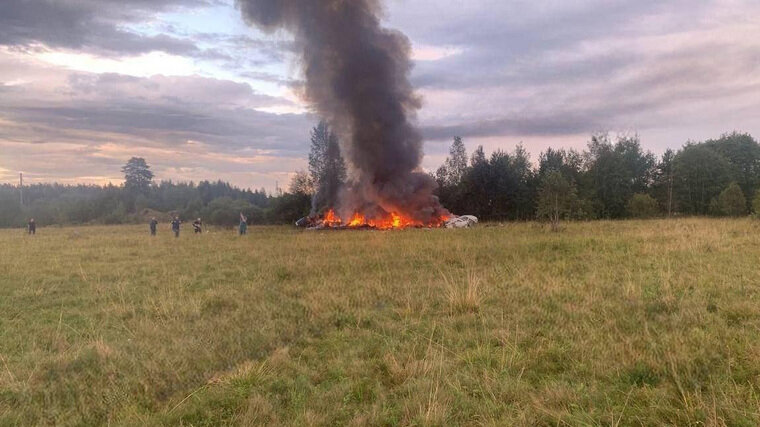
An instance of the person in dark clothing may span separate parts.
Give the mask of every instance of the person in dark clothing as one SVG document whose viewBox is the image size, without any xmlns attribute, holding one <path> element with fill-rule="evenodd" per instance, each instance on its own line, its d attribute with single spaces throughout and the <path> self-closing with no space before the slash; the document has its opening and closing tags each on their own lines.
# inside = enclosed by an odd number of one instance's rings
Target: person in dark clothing
<svg viewBox="0 0 760 427">
<path fill-rule="evenodd" d="M 174 232 L 175 236 L 175 238 L 178 238 L 180 233 L 180 226 L 181 222 L 179 218 L 175 217 L 171 224 L 172 231 Z"/>
<path fill-rule="evenodd" d="M 28 223 L 28 234 L 33 235 L 37 234 L 36 233 L 36 224 L 34 219 L 32 218 L 31 218 Z"/>
<path fill-rule="evenodd" d="M 150 224 L 149 222 L 151 236 L 155 236 L 157 233 L 157 226 L 158 222 L 154 216 L 150 221 Z"/>
<path fill-rule="evenodd" d="M 240 214 L 239 235 L 245 235 L 247 232 L 247 218 L 243 215 L 242 211 Z"/>
<path fill-rule="evenodd" d="M 202 223 L 201 218 L 197 218 L 192 224 L 194 231 L 195 235 L 196 234 L 202 233 Z"/>
</svg>

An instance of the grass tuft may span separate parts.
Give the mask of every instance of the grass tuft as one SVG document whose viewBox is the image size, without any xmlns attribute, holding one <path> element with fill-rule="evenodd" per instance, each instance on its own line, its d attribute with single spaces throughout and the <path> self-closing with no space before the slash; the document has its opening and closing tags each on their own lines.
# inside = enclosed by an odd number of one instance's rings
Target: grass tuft
<svg viewBox="0 0 760 427">
<path fill-rule="evenodd" d="M 479 311 L 481 304 L 481 279 L 473 270 L 467 270 L 463 278 L 459 280 L 451 275 L 441 273 L 444 284 L 450 312 L 454 314 L 475 313 Z"/>
</svg>

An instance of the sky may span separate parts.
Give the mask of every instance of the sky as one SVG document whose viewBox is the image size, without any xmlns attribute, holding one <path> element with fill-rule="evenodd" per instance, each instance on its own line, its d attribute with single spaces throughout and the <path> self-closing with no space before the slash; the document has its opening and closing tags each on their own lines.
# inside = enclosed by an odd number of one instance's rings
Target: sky
<svg viewBox="0 0 760 427">
<path fill-rule="evenodd" d="M 121 168 L 131 156 L 146 158 L 158 180 L 191 181 L 223 179 L 243 188 L 285 188 L 295 170 L 307 169 L 310 130 L 319 119 L 298 95 L 302 77 L 289 35 L 282 33 L 267 35 L 245 25 L 233 0 L 0 0 L 0 183 L 15 183 L 22 171 L 26 181 L 97 184 L 122 182 Z M 733 131 L 748 132 L 760 138 L 760 3 L 756 0 L 386 0 L 383 25 L 404 32 L 412 42 L 414 66 L 410 79 L 424 102 L 416 120 L 425 138 L 424 169 L 435 170 L 444 160 L 453 136 L 462 136 L 470 152 L 481 144 L 487 150 L 512 150 L 521 142 L 535 160 L 546 147 L 583 149 L 593 132 L 638 133 L 644 148 L 656 153 Z"/>
</svg>

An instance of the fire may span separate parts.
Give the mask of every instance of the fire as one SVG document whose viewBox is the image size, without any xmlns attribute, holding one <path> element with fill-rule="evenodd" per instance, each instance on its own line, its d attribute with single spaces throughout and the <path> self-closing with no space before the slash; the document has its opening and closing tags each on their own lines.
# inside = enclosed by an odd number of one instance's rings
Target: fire
<svg viewBox="0 0 760 427">
<path fill-rule="evenodd" d="M 355 213 L 348 225 L 350 227 L 360 227 L 367 223 L 365 217 L 359 213 Z"/>
<path fill-rule="evenodd" d="M 391 212 L 387 217 L 367 219 L 361 212 L 355 212 L 349 221 L 345 224 L 339 216 L 331 209 L 325 213 L 324 218 L 320 224 L 327 228 L 337 228 L 341 227 L 352 228 L 371 228 L 383 230 L 411 228 L 422 228 L 441 227 L 449 218 L 445 215 L 429 223 L 425 223 L 418 221 L 399 213 Z"/>
<path fill-rule="evenodd" d="M 396 214 L 395 213 L 391 213 L 392 220 L 392 224 L 393 228 L 398 228 L 402 226 L 402 218 Z"/>
<path fill-rule="evenodd" d="M 323 222 L 324 225 L 330 227 L 340 226 L 342 223 L 341 219 L 337 216 L 333 210 L 329 210 L 325 215 Z"/>
</svg>

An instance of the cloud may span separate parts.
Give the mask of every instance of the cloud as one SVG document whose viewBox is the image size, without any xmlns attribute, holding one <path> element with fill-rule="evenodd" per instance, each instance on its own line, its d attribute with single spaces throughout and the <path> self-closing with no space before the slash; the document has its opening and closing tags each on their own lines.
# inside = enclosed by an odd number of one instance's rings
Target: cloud
<svg viewBox="0 0 760 427">
<path fill-rule="evenodd" d="M 180 54 L 187 54 L 197 50 L 194 42 L 161 34 L 152 36 L 139 34 L 125 29 L 126 24 L 146 20 L 156 13 L 183 7 L 190 8 L 204 6 L 210 3 L 200 0 L 89 0 L 77 1 L 35 0 L 19 0 L 4 3 L 0 20 L 0 44 L 8 46 L 32 46 L 41 44 L 54 48 L 64 48 L 95 52 L 110 52 L 124 54 L 138 54 L 157 50 Z"/>
<path fill-rule="evenodd" d="M 119 180 L 119 167 L 132 155 L 145 156 L 155 165 L 161 179 L 227 178 L 239 185 L 273 188 L 275 180 L 305 165 L 308 133 L 314 119 L 304 114 L 273 114 L 259 109 L 291 106 L 291 101 L 258 93 L 247 83 L 197 76 L 165 76 L 139 77 L 114 74 L 95 74 L 79 72 L 62 72 L 58 68 L 7 55 L 0 55 L 0 81 L 17 80 L 26 74 L 28 81 L 13 85 L 0 85 L 0 167 L 12 167 L 28 172 L 30 180 L 62 179 L 92 182 L 95 175 L 99 181 Z M 192 176 L 191 169 L 201 175 Z"/>
<path fill-rule="evenodd" d="M 301 148 L 309 120 L 303 115 L 280 115 L 263 112 L 256 108 L 287 104 L 287 101 L 257 93 L 247 84 L 200 77 L 172 77 L 158 76 L 143 78 L 111 74 L 97 75 L 74 73 L 66 78 L 67 84 L 48 92 L 29 93 L 30 87 L 16 89 L 14 93 L 0 100 L 0 115 L 20 125 L 34 126 L 34 142 L 41 143 L 55 141 L 67 132 L 83 131 L 139 137 L 163 145 L 183 145 L 189 140 L 203 141 L 221 151 L 230 151 L 247 147 L 286 151 Z M 14 139 L 24 138 L 17 134 Z"/>
<path fill-rule="evenodd" d="M 509 137 L 530 139 L 586 134 L 603 129 L 630 129 L 655 133 L 662 139 L 662 128 L 672 128 L 674 135 L 691 126 L 697 138 L 709 122 L 715 135 L 740 122 L 744 130 L 759 131 L 760 125 L 751 110 L 760 108 L 760 6 L 750 1 L 664 2 L 581 1 L 573 2 L 473 1 L 456 9 L 450 1 L 391 2 L 391 24 L 407 29 L 414 42 L 430 46 L 455 46 L 458 52 L 432 61 L 418 61 L 412 79 L 426 99 L 420 116 L 426 139 L 447 140 L 456 134 L 472 138 Z M 684 141 L 674 140 L 644 141 L 655 146 L 677 146 Z M 422 19 L 435 9 L 437 19 Z"/>
</svg>

